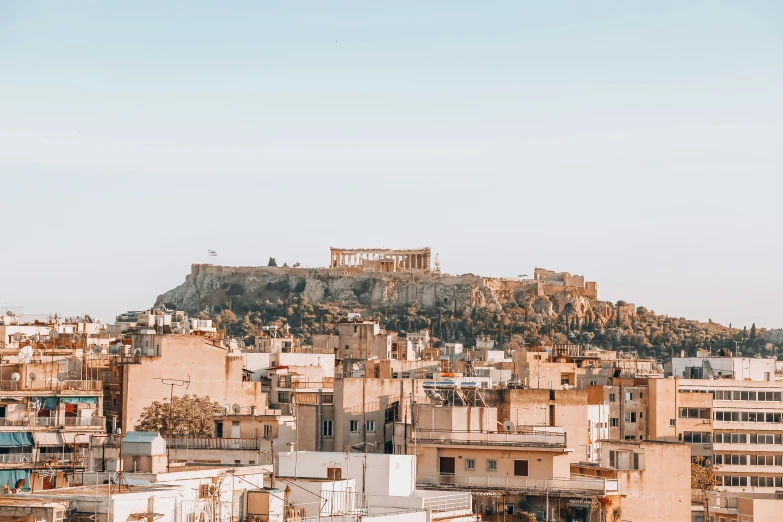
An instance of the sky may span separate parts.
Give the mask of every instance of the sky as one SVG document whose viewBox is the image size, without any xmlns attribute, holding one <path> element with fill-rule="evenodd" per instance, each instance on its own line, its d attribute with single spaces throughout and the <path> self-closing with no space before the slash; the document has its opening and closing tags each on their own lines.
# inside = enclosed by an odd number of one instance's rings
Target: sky
<svg viewBox="0 0 783 522">
<path fill-rule="evenodd" d="M 326 266 L 330 247 L 433 247 L 447 273 L 516 276 L 540 267 L 580 274 L 598 282 L 602 299 L 630 301 L 662 314 L 742 326 L 783 327 L 783 254 L 781 193 L 783 189 L 783 5 L 779 2 L 526 2 L 522 1 L 268 2 L 39 2 L 27 0 L 0 3 L 0 200 L 5 235 L 0 250 L 0 306 L 21 306 L 27 314 L 93 315 L 110 322 L 121 311 L 149 307 L 161 293 L 182 283 L 193 262 L 264 266 L 271 255 L 281 263 Z"/>
</svg>

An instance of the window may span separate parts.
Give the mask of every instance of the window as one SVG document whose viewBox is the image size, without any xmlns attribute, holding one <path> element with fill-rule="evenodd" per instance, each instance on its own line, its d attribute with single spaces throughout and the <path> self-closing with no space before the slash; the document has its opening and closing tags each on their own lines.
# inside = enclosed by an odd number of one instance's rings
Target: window
<svg viewBox="0 0 783 522">
<path fill-rule="evenodd" d="M 278 395 L 278 402 L 286 404 L 290 402 L 289 393 L 287 392 L 279 392 Z"/>
<path fill-rule="evenodd" d="M 505 507 L 505 514 L 508 515 L 513 515 L 514 513 L 514 505 L 512 504 L 506 504 Z"/>
<path fill-rule="evenodd" d="M 475 469 L 475 459 L 465 459 L 465 469 L 469 471 L 474 471 Z"/>
<path fill-rule="evenodd" d="M 528 460 L 514 460 L 514 476 L 528 476 Z"/>
<path fill-rule="evenodd" d="M 675 426 L 676 424 L 676 419 L 670 419 L 670 426 Z"/>
<path fill-rule="evenodd" d="M 628 401 L 632 401 L 634 400 L 634 396 L 633 392 L 626 392 L 625 396 L 625 400 Z"/>
<path fill-rule="evenodd" d="M 636 412 L 626 412 L 625 415 L 625 422 L 628 423 L 636 423 L 637 419 L 636 414 Z"/>
<path fill-rule="evenodd" d="M 367 421 L 366 420 L 365 429 L 368 432 L 374 432 L 375 430 L 375 421 L 371 420 Z"/>
<path fill-rule="evenodd" d="M 611 467 L 615 467 L 616 465 L 616 451 L 612 450 L 610 450 L 609 455 L 609 466 Z"/>
<path fill-rule="evenodd" d="M 264 438 L 271 438 L 272 434 L 272 426 L 270 425 L 264 425 Z"/>
<path fill-rule="evenodd" d="M 358 425 L 358 421 L 354 420 L 351 420 L 349 424 L 350 430 L 351 433 L 355 433 L 359 431 Z"/>
<path fill-rule="evenodd" d="M 643 392 L 639 392 L 639 399 L 642 399 L 643 397 Z"/>
<path fill-rule="evenodd" d="M 702 444 L 706 444 L 710 443 L 711 432 L 692 432 L 686 431 L 683 438 L 683 442 L 687 443 Z"/>
<path fill-rule="evenodd" d="M 349 350 L 350 348 L 348 344 L 345 345 L 345 350 Z"/>
<path fill-rule="evenodd" d="M 497 471 L 497 460 L 487 460 L 487 471 Z"/>
<path fill-rule="evenodd" d="M 322 397 L 322 404 L 334 404 L 334 398 L 333 394 L 324 394 Z"/>
<path fill-rule="evenodd" d="M 610 393 L 609 396 L 609 401 L 612 402 L 616 402 L 616 397 L 614 393 Z"/>
<path fill-rule="evenodd" d="M 332 437 L 333 435 L 333 421 L 331 420 L 324 420 L 322 424 L 322 433 L 323 437 Z"/>
<path fill-rule="evenodd" d="M 679 413 L 679 418 L 705 419 L 710 419 L 711 417 L 709 409 L 705 408 L 680 408 Z"/>
<path fill-rule="evenodd" d="M 610 426 L 613 427 L 618 427 L 619 425 L 619 418 L 610 418 Z"/>
</svg>

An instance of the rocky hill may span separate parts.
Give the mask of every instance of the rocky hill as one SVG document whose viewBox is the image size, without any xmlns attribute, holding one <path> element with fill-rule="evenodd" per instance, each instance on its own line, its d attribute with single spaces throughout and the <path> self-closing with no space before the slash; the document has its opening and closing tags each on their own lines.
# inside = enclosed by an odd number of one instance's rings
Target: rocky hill
<svg viewBox="0 0 783 522">
<path fill-rule="evenodd" d="M 599 300 L 596 283 L 585 283 L 583 277 L 537 269 L 540 280 L 488 278 L 470 274 L 454 276 L 421 271 L 401 273 L 347 272 L 334 270 L 280 267 L 227 267 L 208 265 L 195 265 L 183 284 L 159 296 L 156 303 L 214 317 L 222 328 L 232 335 L 253 336 L 266 323 L 286 324 L 306 340 L 312 333 L 327 333 L 350 312 L 360 312 L 381 322 L 385 328 L 400 332 L 429 327 L 435 337 L 446 342 L 456 340 L 471 344 L 477 335 L 491 335 L 501 344 L 581 342 L 616 348 L 629 348 L 645 354 L 667 357 L 682 350 L 694 354 L 698 348 L 726 349 L 735 347 L 735 341 L 739 341 L 746 354 L 777 355 L 783 339 L 771 340 L 754 327 L 744 330 L 679 318 L 670 318 L 622 301 L 614 303 Z"/>
</svg>

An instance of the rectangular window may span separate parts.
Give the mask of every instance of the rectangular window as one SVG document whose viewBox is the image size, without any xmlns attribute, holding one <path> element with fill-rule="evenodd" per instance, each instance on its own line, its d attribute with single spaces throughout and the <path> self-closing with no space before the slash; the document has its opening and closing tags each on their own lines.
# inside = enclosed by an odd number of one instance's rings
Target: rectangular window
<svg viewBox="0 0 783 522">
<path fill-rule="evenodd" d="M 322 424 L 322 431 L 323 437 L 332 437 L 333 435 L 333 421 L 331 420 L 324 420 Z"/>
<path fill-rule="evenodd" d="M 613 427 L 618 427 L 619 425 L 619 418 L 611 418 L 610 421 L 610 426 Z"/>
<path fill-rule="evenodd" d="M 469 471 L 471 471 L 475 470 L 475 459 L 465 459 L 465 469 Z"/>
<path fill-rule="evenodd" d="M 334 398 L 333 394 L 324 394 L 322 397 L 322 404 L 334 404 Z"/>
<path fill-rule="evenodd" d="M 670 426 L 675 426 L 676 424 L 676 419 L 670 419 Z"/>
<path fill-rule="evenodd" d="M 609 455 L 609 466 L 611 467 L 615 467 L 616 465 L 616 453 L 614 450 L 610 450 Z"/>
<path fill-rule="evenodd" d="M 367 432 L 374 432 L 375 430 L 375 421 L 369 420 L 370 421 L 366 421 L 366 423 L 365 428 Z"/>
<path fill-rule="evenodd" d="M 634 397 L 633 392 L 626 392 L 625 396 L 625 400 L 627 401 L 631 401 L 635 400 L 632 398 Z"/>
<path fill-rule="evenodd" d="M 487 460 L 487 471 L 497 471 L 497 461 L 495 460 Z"/>
<path fill-rule="evenodd" d="M 289 403 L 290 399 L 289 398 L 289 393 L 285 392 L 279 392 L 278 395 L 278 402 L 281 403 L 285 404 Z"/>
<path fill-rule="evenodd" d="M 264 425 L 264 438 L 271 438 L 272 434 L 272 426 L 270 425 Z"/>
<path fill-rule="evenodd" d="M 514 460 L 514 476 L 524 476 L 524 477 L 528 476 L 528 460 Z"/>
<path fill-rule="evenodd" d="M 609 401 L 612 402 L 616 402 L 616 398 L 614 393 L 610 393 L 609 396 Z"/>
<path fill-rule="evenodd" d="M 625 422 L 628 423 L 636 423 L 636 412 L 626 412 L 625 415 Z"/>
<path fill-rule="evenodd" d="M 349 424 L 350 431 L 351 433 L 355 433 L 359 431 L 358 425 L 358 421 L 356 420 L 351 420 Z"/>
</svg>

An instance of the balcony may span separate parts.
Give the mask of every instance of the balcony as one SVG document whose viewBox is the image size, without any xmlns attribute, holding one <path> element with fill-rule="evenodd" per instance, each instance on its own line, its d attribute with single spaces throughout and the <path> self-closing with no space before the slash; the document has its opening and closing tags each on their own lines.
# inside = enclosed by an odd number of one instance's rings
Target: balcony
<svg viewBox="0 0 783 522">
<path fill-rule="evenodd" d="M 226 438 L 204 437 L 166 437 L 167 446 L 173 449 L 198 449 L 221 450 L 241 450 L 256 451 L 260 449 L 260 440 L 251 438 Z"/>
<path fill-rule="evenodd" d="M 26 384 L 22 381 L 4 380 L 0 380 L 0 391 L 28 392 L 39 393 L 44 391 L 61 392 L 79 391 L 86 392 L 101 392 L 103 389 L 103 381 L 89 380 L 68 380 L 60 381 L 56 380 L 42 381 L 31 381 Z"/>
<path fill-rule="evenodd" d="M 105 427 L 105 417 L 100 417 L 96 416 L 87 418 L 85 417 L 71 417 L 59 418 L 55 416 L 49 417 L 31 417 L 16 419 L 9 419 L 5 417 L 0 417 L 0 427 L 29 427 L 33 426 L 48 427 L 67 426 L 90 427 Z"/>
<path fill-rule="evenodd" d="M 285 389 L 334 389 L 334 378 L 324 378 L 318 381 L 313 381 L 306 379 L 296 379 L 284 378 L 279 381 L 278 388 Z"/>
<path fill-rule="evenodd" d="M 564 478 L 540 479 L 512 476 L 469 475 L 463 476 L 441 474 L 439 475 L 426 475 L 417 477 L 417 487 L 468 490 L 500 490 L 511 491 L 534 495 L 580 495 L 605 496 L 619 493 L 618 479 Z"/>
<path fill-rule="evenodd" d="M 447 445 L 492 446 L 507 446 L 566 450 L 566 434 L 562 432 L 532 429 L 534 430 L 519 430 L 515 432 L 491 432 L 435 430 L 416 430 L 413 434 L 413 438 L 417 444 Z"/>
<path fill-rule="evenodd" d="M 43 465 L 55 467 L 72 468 L 72 467 L 81 468 L 86 467 L 87 460 L 84 456 L 76 454 L 72 452 L 58 453 L 37 453 L 22 453 L 0 454 L 0 467 L 3 465 L 22 464 L 27 465 Z"/>
</svg>

